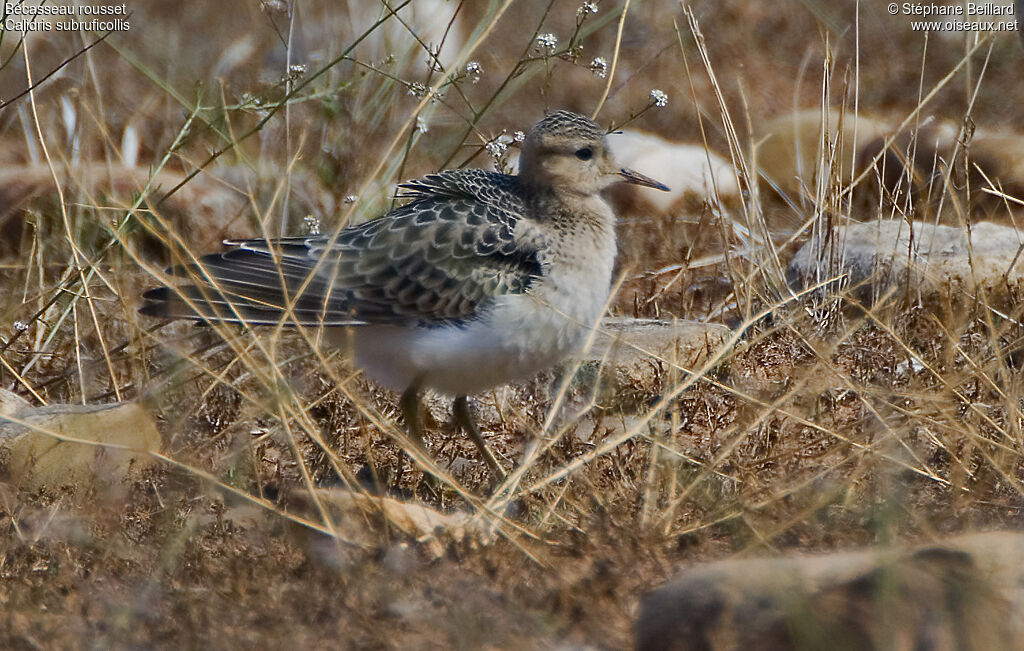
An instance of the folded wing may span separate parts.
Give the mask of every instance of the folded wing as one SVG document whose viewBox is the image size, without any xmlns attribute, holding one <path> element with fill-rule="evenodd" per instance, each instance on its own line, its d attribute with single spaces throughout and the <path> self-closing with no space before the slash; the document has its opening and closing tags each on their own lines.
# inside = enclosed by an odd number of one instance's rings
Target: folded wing
<svg viewBox="0 0 1024 651">
<path fill-rule="evenodd" d="M 334 326 L 378 324 L 409 325 L 436 325 L 461 322 L 481 315 L 496 295 L 524 293 L 543 272 L 541 240 L 531 235 L 514 177 L 473 170 L 455 170 L 429 176 L 402 186 L 411 201 L 380 218 L 342 230 L 336 239 L 320 236 L 274 240 L 237 240 L 225 242 L 231 250 L 201 257 L 196 264 L 174 267 L 171 274 L 188 278 L 188 284 L 146 291 L 142 313 L 162 317 L 261 324 L 292 324 Z"/>
</svg>

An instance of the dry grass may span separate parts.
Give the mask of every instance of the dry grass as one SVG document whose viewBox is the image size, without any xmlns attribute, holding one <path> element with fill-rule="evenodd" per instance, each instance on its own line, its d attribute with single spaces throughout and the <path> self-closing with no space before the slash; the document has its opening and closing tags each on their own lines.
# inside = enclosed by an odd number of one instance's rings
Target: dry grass
<svg viewBox="0 0 1024 651">
<path fill-rule="evenodd" d="M 825 154 L 822 181 L 810 196 L 783 200 L 754 175 L 753 130 L 771 114 L 823 105 L 916 123 L 929 116 L 1003 129 L 1024 129 L 1019 45 L 1009 36 L 977 42 L 923 40 L 902 18 L 809 0 L 754 4 L 742 0 L 631 7 L 619 35 L 621 5 L 601 1 L 598 13 L 579 20 L 576 3 L 532 1 L 465 6 L 458 25 L 476 50 L 443 49 L 446 63 L 480 62 L 482 79 L 428 72 L 425 49 L 398 29 L 409 55 L 345 50 L 375 17 L 339 14 L 328 1 L 300 5 L 305 39 L 288 42 L 289 16 L 252 2 L 237 10 L 136 1 L 130 32 L 115 34 L 62 67 L 98 35 L 32 34 L 24 45 L 8 32 L 0 46 L 0 102 L 57 68 L 59 73 L 0 111 L 0 157 L 6 169 L 46 169 L 34 186 L 15 172 L 0 190 L 4 293 L 0 301 L 2 384 L 36 403 L 142 400 L 159 419 L 168 461 L 123 485 L 85 491 L 67 487 L 31 494 L 0 483 L 0 647 L 169 646 L 550 648 L 555 642 L 627 647 L 637 597 L 683 564 L 737 555 L 844 548 L 886 540 L 933 540 L 948 532 L 1019 526 L 1024 505 L 1019 309 L 956 296 L 927 307 L 897 299 L 867 310 L 836 289 L 795 297 L 785 287 L 784 264 L 798 242 L 829 223 L 893 213 L 885 200 L 862 214 Z M 661 360 L 668 385 L 637 415 L 597 405 L 587 418 L 574 418 L 554 376 L 478 398 L 489 439 L 502 458 L 520 464 L 512 480 L 488 498 L 486 467 L 439 410 L 427 438 L 446 488 L 437 496 L 421 484 L 423 473 L 400 452 L 404 440 L 395 397 L 364 379 L 308 331 L 162 324 L 136 315 L 141 291 L 159 282 L 166 262 L 192 259 L 224 235 L 302 233 L 308 214 L 327 232 L 387 208 L 395 181 L 447 166 L 492 164 L 486 144 L 531 125 L 550 106 L 591 113 L 608 89 L 598 120 L 698 142 L 732 156 L 746 197 L 723 212 L 706 205 L 662 219 L 624 214 L 615 314 L 707 319 L 737 326 L 737 339 L 701 369 Z M 338 520 L 314 489 L 340 486 L 407 497 L 450 511 L 465 510 L 493 534 L 410 536 L 378 513 Z M 586 69 L 593 56 L 616 57 L 615 78 L 604 80 Z M 651 88 L 669 92 L 668 108 L 648 108 Z M 561 37 L 553 53 L 534 45 L 543 32 Z M 949 222 L 974 219 L 952 196 Z M 87 164 L 112 169 L 116 182 L 82 172 Z M 718 255 L 720 263 L 690 268 L 684 263 Z M 309 63 L 305 71 L 284 72 L 289 60 Z M 420 89 L 444 90 L 436 103 Z"/>
</svg>

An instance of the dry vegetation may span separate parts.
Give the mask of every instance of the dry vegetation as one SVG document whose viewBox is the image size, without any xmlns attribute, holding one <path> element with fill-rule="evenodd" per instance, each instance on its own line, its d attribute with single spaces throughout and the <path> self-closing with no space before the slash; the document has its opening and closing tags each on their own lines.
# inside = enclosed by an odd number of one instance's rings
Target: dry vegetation
<svg viewBox="0 0 1024 651">
<path fill-rule="evenodd" d="M 4 34 L 0 49 L 0 277 L 0 375 L 3 385 L 37 404 L 141 400 L 158 419 L 166 458 L 124 484 L 28 491 L 0 482 L 0 646 L 7 648 L 145 647 L 540 648 L 579 643 L 598 648 L 627 648 L 636 599 L 683 564 L 732 556 L 847 548 L 882 541 L 930 541 L 950 532 L 1019 527 L 1024 503 L 1020 308 L 956 295 L 923 305 L 899 296 L 866 310 L 834 287 L 795 298 L 785 287 L 785 262 L 813 228 L 844 219 L 869 220 L 892 212 L 888 202 L 852 203 L 836 173 L 811 197 L 780 198 L 755 176 L 738 172 L 746 198 L 721 209 L 702 203 L 668 216 L 624 214 L 615 314 L 728 322 L 743 336 L 697 369 L 662 359 L 665 384 L 634 414 L 601 403 L 582 419 L 559 397 L 556 375 L 478 398 L 488 438 L 505 461 L 523 471 L 493 496 L 475 450 L 438 409 L 427 439 L 446 485 L 436 493 L 401 450 L 402 430 L 395 397 L 364 379 L 309 332 L 160 323 L 137 315 L 141 291 L 158 283 L 165 264 L 210 250 L 224 236 L 306 232 L 310 215 L 324 232 L 377 214 L 389 204 L 395 182 L 442 167 L 496 163 L 486 145 L 532 125 L 549 106 L 592 113 L 608 89 L 598 120 L 710 146 L 751 170 L 757 126 L 775 114 L 823 105 L 901 120 L 914 113 L 990 128 L 1024 130 L 1022 55 L 1013 35 L 981 41 L 912 33 L 907 20 L 855 2 L 709 0 L 691 5 L 634 1 L 619 34 L 622 3 L 597 1 L 598 13 L 579 17 L 579 1 L 466 2 L 440 58 L 456 80 L 426 66 L 427 51 L 399 27 L 391 31 L 408 52 L 370 44 L 346 50 L 378 14 L 343 11 L 327 0 L 300 1 L 294 29 L 283 1 L 221 7 L 217 3 L 130 2 L 132 28 L 83 51 L 99 34 Z M 332 505 L 329 496 L 340 488 L 373 491 L 472 516 L 459 528 L 413 534 L 385 512 Z M 972 202 L 949 202 L 943 222 L 970 222 Z M 618 55 L 613 78 L 588 70 L 593 57 Z M 668 107 L 651 107 L 652 88 L 668 92 Z M 560 37 L 549 51 L 536 44 L 544 32 Z M 463 71 L 468 60 L 480 63 L 480 79 Z M 691 268 L 684 263 L 712 256 L 718 263 Z"/>
</svg>

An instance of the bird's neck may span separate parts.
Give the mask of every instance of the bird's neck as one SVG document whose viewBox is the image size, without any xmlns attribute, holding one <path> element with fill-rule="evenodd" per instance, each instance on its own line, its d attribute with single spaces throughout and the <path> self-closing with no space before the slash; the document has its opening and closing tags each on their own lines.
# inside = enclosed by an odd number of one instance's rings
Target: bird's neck
<svg viewBox="0 0 1024 651">
<path fill-rule="evenodd" d="M 573 230 L 582 227 L 610 234 L 614 233 L 615 217 L 611 207 L 600 194 L 579 192 L 568 186 L 528 186 L 525 194 L 529 199 L 532 214 L 537 221 L 557 227 L 569 227 Z"/>
</svg>

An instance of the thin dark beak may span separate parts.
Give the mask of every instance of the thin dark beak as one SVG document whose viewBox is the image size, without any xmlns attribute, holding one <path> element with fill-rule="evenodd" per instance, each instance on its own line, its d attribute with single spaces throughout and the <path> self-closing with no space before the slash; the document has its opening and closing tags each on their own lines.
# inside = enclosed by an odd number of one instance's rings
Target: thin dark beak
<svg viewBox="0 0 1024 651">
<path fill-rule="evenodd" d="M 623 168 L 618 172 L 625 182 L 637 185 L 654 188 L 663 191 L 670 191 L 669 187 L 651 178 L 632 170 Z"/>
</svg>

